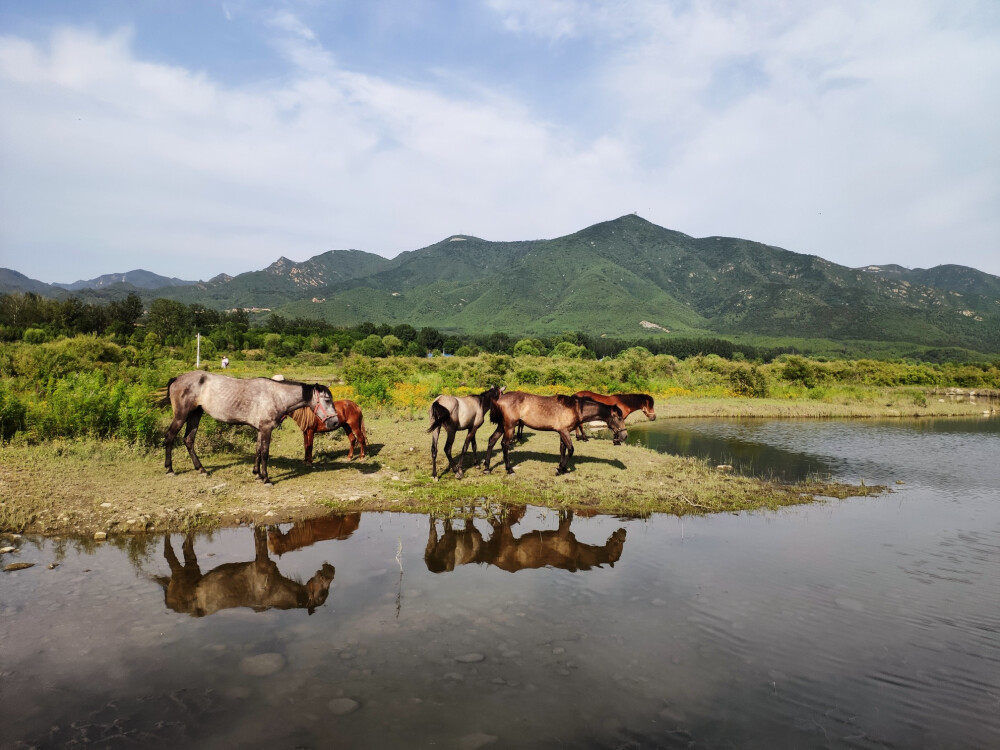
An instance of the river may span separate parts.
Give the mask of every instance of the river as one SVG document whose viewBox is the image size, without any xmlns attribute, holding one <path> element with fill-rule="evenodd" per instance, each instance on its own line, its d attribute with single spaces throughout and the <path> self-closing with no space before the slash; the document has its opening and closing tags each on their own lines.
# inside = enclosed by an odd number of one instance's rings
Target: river
<svg viewBox="0 0 1000 750">
<path fill-rule="evenodd" d="M 2 562 L 32 562 L 31 568 L 0 574 L 0 747 L 478 748 L 843 747 L 1000 748 L 1000 419 L 908 421 L 670 420 L 630 424 L 630 441 L 733 465 L 739 471 L 792 480 L 810 476 L 891 486 L 891 493 L 764 512 L 642 519 L 566 516 L 542 508 L 446 522 L 405 514 L 347 514 L 293 526 L 113 540 L 20 538 Z"/>
</svg>

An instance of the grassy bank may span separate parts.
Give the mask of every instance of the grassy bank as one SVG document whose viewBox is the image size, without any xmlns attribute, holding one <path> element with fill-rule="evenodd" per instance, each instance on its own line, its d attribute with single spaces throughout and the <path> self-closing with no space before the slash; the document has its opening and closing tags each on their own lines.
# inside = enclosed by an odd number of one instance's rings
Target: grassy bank
<svg viewBox="0 0 1000 750">
<path fill-rule="evenodd" d="M 253 448 L 252 431 L 243 427 L 222 440 L 209 436 L 199 449 L 210 476 L 195 473 L 183 448 L 175 452 L 176 476 L 164 474 L 162 450 L 136 449 L 118 441 L 56 440 L 37 445 L 6 445 L 0 467 L 0 530 L 48 534 L 107 532 L 111 534 L 177 530 L 254 522 L 275 523 L 337 511 L 385 509 L 446 515 L 480 499 L 632 515 L 660 512 L 678 514 L 735 511 L 803 503 L 820 496 L 841 497 L 879 492 L 879 488 L 824 484 L 784 485 L 724 473 L 700 460 L 661 454 L 637 446 L 614 446 L 607 438 L 578 443 L 570 474 L 557 478 L 558 438 L 553 432 L 532 433 L 511 452 L 516 474 L 507 476 L 497 455 L 492 475 L 473 469 L 459 482 L 450 473 L 438 481 L 431 480 L 426 418 L 401 419 L 369 417 L 370 456 L 363 462 L 346 460 L 347 441 L 340 433 L 317 437 L 318 460 L 312 468 L 302 464 L 301 432 L 289 421 L 275 433 L 271 454 L 272 487 L 261 486 L 251 475 Z M 492 426 L 486 424 L 479 439 L 484 450 Z"/>
</svg>

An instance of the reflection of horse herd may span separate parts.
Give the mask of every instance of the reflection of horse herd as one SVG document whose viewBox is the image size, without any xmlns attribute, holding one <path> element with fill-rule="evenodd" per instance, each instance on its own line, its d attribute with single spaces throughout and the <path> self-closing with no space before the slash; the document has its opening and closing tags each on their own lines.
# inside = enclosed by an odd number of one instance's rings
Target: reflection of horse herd
<svg viewBox="0 0 1000 750">
<path fill-rule="evenodd" d="M 203 412 L 224 423 L 249 425 L 259 431 L 253 473 L 264 482 L 269 484 L 267 468 L 272 430 L 289 414 L 303 430 L 306 463 L 311 463 L 314 434 L 343 428 L 351 443 L 348 458 L 353 460 L 355 445 L 359 446 L 361 459 L 365 457 L 367 442 L 363 416 L 357 404 L 348 400 L 334 401 L 327 386 L 264 378 L 241 379 L 194 370 L 172 379 L 158 395 L 161 406 L 170 403 L 174 415 L 166 434 L 166 471 L 172 473 L 172 447 L 182 425 L 187 425 L 183 440 L 196 470 L 207 474 L 194 450 L 195 437 Z M 461 479 L 465 454 L 471 444 L 474 465 L 479 465 L 475 435 L 488 413 L 497 428 L 489 439 L 483 469 L 488 473 L 495 443 L 500 439 L 506 472 L 514 473 L 508 454 L 516 433 L 525 426 L 537 430 L 554 431 L 560 434 L 560 461 L 556 473 L 563 474 L 574 451 L 571 435 L 576 432 L 578 439 L 586 440 L 582 427 L 589 422 L 602 422 L 611 429 L 616 446 L 627 438 L 624 420 L 632 411 L 641 410 L 650 419 L 656 419 L 653 398 L 646 394 L 624 394 L 604 395 L 584 390 L 573 395 L 541 396 L 520 391 L 506 392 L 502 386 L 495 386 L 477 395 L 460 397 L 441 395 L 430 405 L 432 477 L 437 478 L 437 446 L 441 428 L 447 433 L 444 451 L 451 469 Z M 451 451 L 457 431 L 468 431 L 458 460 L 453 459 Z"/>
<path fill-rule="evenodd" d="M 348 539 L 359 526 L 361 513 L 349 513 L 296 522 L 286 533 L 275 527 L 257 526 L 254 530 L 254 559 L 248 562 L 224 563 L 202 574 L 194 548 L 194 534 L 187 534 L 182 544 L 182 560 L 178 560 L 168 534 L 164 538 L 164 554 L 171 575 L 154 578 L 164 589 L 166 606 L 176 611 L 200 618 L 224 609 L 246 607 L 256 610 L 304 608 L 311 614 L 327 600 L 336 569 L 327 562 L 304 584 L 281 574 L 270 554 L 280 555 L 323 541 Z M 432 515 L 424 559 L 427 569 L 434 573 L 448 572 L 468 563 L 484 564 L 512 573 L 522 570 L 551 567 L 574 571 L 584 571 L 607 564 L 613 566 L 621 557 L 626 536 L 624 527 L 614 531 L 603 546 L 581 543 L 570 529 L 573 518 L 571 510 L 560 513 L 557 530 L 531 531 L 516 537 L 512 527 L 521 520 L 524 511 L 522 507 L 509 509 L 489 520 L 490 534 L 485 538 L 470 516 L 465 517 L 464 528 L 454 528 L 451 519 L 443 521 L 442 533 L 438 534 L 438 523 Z"/>
</svg>

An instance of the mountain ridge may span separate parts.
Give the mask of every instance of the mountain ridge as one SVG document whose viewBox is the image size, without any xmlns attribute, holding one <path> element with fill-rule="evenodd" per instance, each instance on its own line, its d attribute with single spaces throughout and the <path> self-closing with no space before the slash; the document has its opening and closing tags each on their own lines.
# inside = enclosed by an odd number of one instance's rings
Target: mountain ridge
<svg viewBox="0 0 1000 750">
<path fill-rule="evenodd" d="M 516 335 L 542 335 L 578 329 L 595 335 L 642 336 L 673 334 L 821 338 L 836 340 L 900 341 L 931 346 L 961 345 L 1000 352 L 1000 278 L 968 267 L 947 264 L 928 269 L 909 269 L 893 264 L 848 268 L 824 259 L 749 240 L 718 236 L 695 238 L 630 214 L 555 239 L 494 242 L 469 235 L 450 235 L 432 245 L 401 253 L 392 259 L 356 250 L 331 250 L 298 263 L 281 256 L 265 269 L 188 285 L 138 291 L 147 300 L 160 296 L 221 309 L 244 308 L 268 309 L 288 317 L 320 318 L 343 326 L 365 322 L 427 326 L 464 332 L 502 331 Z M 123 283 L 92 291 L 97 299 L 125 296 Z M 5 291 L 4 276 L 0 275 L 0 292 Z"/>
</svg>

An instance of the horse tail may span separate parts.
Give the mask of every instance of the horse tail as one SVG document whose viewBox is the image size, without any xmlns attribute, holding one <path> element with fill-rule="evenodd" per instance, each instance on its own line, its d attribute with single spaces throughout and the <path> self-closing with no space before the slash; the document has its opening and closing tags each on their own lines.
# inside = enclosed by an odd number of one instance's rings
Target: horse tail
<svg viewBox="0 0 1000 750">
<path fill-rule="evenodd" d="M 304 433 L 308 429 L 316 429 L 318 422 L 317 418 L 313 410 L 307 407 L 302 407 L 292 412 L 290 415 Z"/>
<path fill-rule="evenodd" d="M 162 407 L 170 404 L 170 398 L 169 393 L 170 387 L 177 378 L 171 378 L 165 386 L 152 392 L 150 395 L 150 399 L 155 407 Z"/>
<path fill-rule="evenodd" d="M 365 444 L 367 444 L 368 438 L 366 430 L 363 413 L 359 408 L 359 425 L 361 433 L 361 437 Z"/>
<path fill-rule="evenodd" d="M 439 402 L 435 401 L 431 406 L 432 423 L 426 432 L 429 433 L 433 432 L 450 420 L 450 412 Z"/>
</svg>

